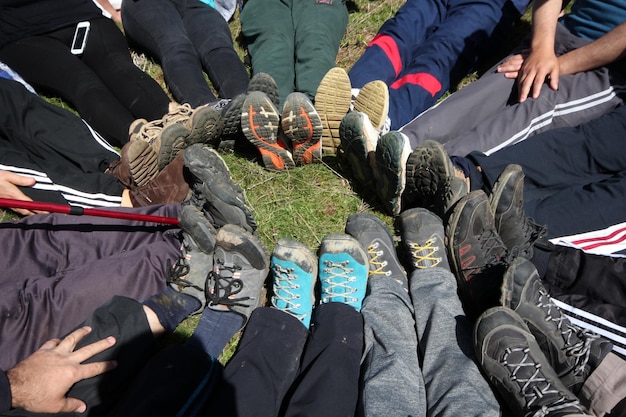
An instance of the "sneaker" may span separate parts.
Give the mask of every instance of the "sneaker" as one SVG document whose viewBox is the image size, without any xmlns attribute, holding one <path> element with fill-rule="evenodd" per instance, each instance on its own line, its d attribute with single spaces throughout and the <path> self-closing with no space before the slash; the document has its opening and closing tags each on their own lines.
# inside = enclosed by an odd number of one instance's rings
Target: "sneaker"
<svg viewBox="0 0 626 417">
<path fill-rule="evenodd" d="M 319 249 L 319 279 L 321 283 L 321 303 L 340 302 L 351 306 L 360 312 L 366 289 L 369 266 L 367 254 L 357 240 L 346 234 L 333 233 L 324 237 Z"/>
<path fill-rule="evenodd" d="M 476 316 L 488 308 L 498 304 L 502 282 L 502 276 L 508 267 L 509 263 L 509 253 L 495 230 L 493 215 L 487 197 L 481 189 L 468 194 L 460 200 L 454 208 L 447 225 L 446 234 L 452 270 L 457 279 L 459 294 L 464 305 L 468 316 Z"/>
<path fill-rule="evenodd" d="M 402 206 L 402 196 L 405 188 L 406 180 L 406 162 L 411 152 L 410 142 L 407 136 L 400 132 L 392 131 L 382 136 L 378 142 L 375 155 L 376 162 L 375 167 L 374 176 L 377 182 L 376 189 L 385 209 L 393 216 L 400 214 Z"/>
<path fill-rule="evenodd" d="M 120 153 L 120 159 L 111 163 L 105 172 L 115 176 L 125 188 L 130 189 L 144 185 L 148 182 L 156 177 L 158 173 L 157 154 L 148 143 L 141 141 L 130 141 L 123 146 Z"/>
<path fill-rule="evenodd" d="M 546 227 L 535 224 L 533 220 L 525 216 L 523 205 L 524 175 L 521 166 L 514 164 L 509 164 L 498 178 L 493 187 L 490 199 L 491 208 L 494 214 L 496 229 L 508 249 L 527 259 L 531 259 L 533 255 L 533 246 L 536 241 L 545 235 L 547 231 Z"/>
<path fill-rule="evenodd" d="M 342 120 L 339 127 L 339 132 L 344 161 L 346 161 L 353 176 L 364 190 L 375 190 L 375 184 L 374 173 L 372 167 L 372 162 L 375 157 L 375 153 L 378 140 L 378 134 L 369 121 L 368 117 L 365 113 L 357 112 L 349 112 Z"/>
<path fill-rule="evenodd" d="M 276 245 L 271 258 L 270 267 L 273 277 L 273 295 L 270 303 L 276 308 L 286 312 L 300 320 L 305 327 L 309 328 L 313 306 L 315 302 L 314 288 L 318 270 L 317 259 L 306 245 L 294 240 L 286 238 L 281 238 Z"/>
<path fill-rule="evenodd" d="M 571 391 L 577 394 L 587 378 L 612 349 L 612 343 L 589 331 L 574 325 L 565 317 L 554 303 L 545 289 L 533 264 L 524 258 L 516 258 L 508 268 L 503 278 L 501 304 L 515 311 L 525 322 L 560 379 Z"/>
<path fill-rule="evenodd" d="M 402 212 L 399 218 L 402 242 L 405 249 L 409 256 L 411 266 L 412 270 L 438 267 L 450 270 L 450 266 L 446 255 L 445 234 L 442 220 L 436 215 L 424 208 L 414 208 Z"/>
<path fill-rule="evenodd" d="M 389 101 L 389 97 L 388 86 L 382 81 L 376 80 L 367 83 L 361 88 L 354 102 L 354 110 L 361 112 L 366 113 L 375 129 L 380 133 L 382 130 L 388 117 Z"/>
<path fill-rule="evenodd" d="M 257 73 L 252 77 L 250 81 L 247 89 L 247 93 L 255 92 L 262 92 L 268 97 L 275 107 L 279 108 L 279 89 L 275 81 L 272 76 L 266 73 Z"/>
<path fill-rule="evenodd" d="M 281 126 L 283 132 L 291 142 L 293 149 L 293 158 L 297 166 L 308 164 L 321 161 L 322 153 L 321 143 L 322 129 L 322 125 L 321 120 L 314 106 L 304 93 L 294 92 L 287 96 L 283 109 L 281 120 Z"/>
<path fill-rule="evenodd" d="M 216 242 L 217 231 L 211 223 L 198 208 L 189 205 L 182 207 L 179 217 L 179 225 L 182 230 L 182 243 L 181 247 L 182 255 L 175 264 L 168 263 L 167 283 L 175 290 L 193 296 L 201 302 L 201 307 L 192 314 L 199 314 L 207 304 L 206 287 L 207 279 L 213 268 L 213 254 Z"/>
<path fill-rule="evenodd" d="M 259 151 L 261 155 L 263 164 L 266 169 L 274 171 L 279 171 L 295 167 L 295 164 L 291 153 L 287 148 L 286 144 L 280 139 L 278 134 L 280 117 L 275 106 L 265 94 L 260 92 L 251 92 L 247 96 L 244 102 L 241 117 L 242 131 L 245 136 Z"/>
<path fill-rule="evenodd" d="M 134 208 L 138 207 L 159 204 L 168 204 L 181 203 L 189 199 L 191 195 L 190 187 L 184 175 L 184 162 L 183 155 L 181 152 L 174 160 L 158 173 L 158 175 L 143 185 L 129 190 L 129 196 Z"/>
<path fill-rule="evenodd" d="M 194 177 L 193 184 L 194 193 L 193 204 L 209 212 L 213 219 L 216 226 L 221 227 L 227 224 L 235 224 L 250 232 L 255 232 L 257 225 L 254 217 L 247 205 L 245 193 L 241 188 L 233 182 L 229 168 L 217 151 L 205 145 L 195 144 L 186 149 L 184 153 L 184 164 Z"/>
<path fill-rule="evenodd" d="M 221 112 L 212 106 L 206 105 L 194 109 L 192 115 L 184 124 L 184 125 L 190 132 L 186 139 L 185 148 L 196 143 L 202 143 L 207 144 L 213 147 L 217 147 L 224 127 L 224 122 L 221 117 Z"/>
<path fill-rule="evenodd" d="M 468 183 L 455 175 L 455 168 L 443 147 L 440 143 L 434 141 L 426 140 L 413 150 L 406 163 L 406 185 L 408 193 L 418 200 L 418 205 L 432 211 L 443 219 L 453 205 L 469 191 Z"/>
<path fill-rule="evenodd" d="M 243 317 L 245 323 L 253 311 L 262 303 L 262 290 L 269 271 L 269 257 L 266 249 L 258 238 L 236 225 L 228 224 L 220 228 L 217 234 L 214 255 L 214 268 L 207 281 L 207 288 L 208 308 L 219 311 L 231 311 Z"/>
<path fill-rule="evenodd" d="M 221 118 L 223 121 L 223 126 L 221 139 L 218 148 L 221 151 L 234 151 L 237 138 L 242 136 L 241 123 L 241 117 L 243 104 L 247 95 L 246 93 L 242 93 L 233 98 L 227 105 L 222 108 L 221 113 Z"/>
<path fill-rule="evenodd" d="M 339 127 L 342 120 L 349 110 L 352 96 L 350 80 L 345 70 L 338 67 L 334 67 L 329 70 L 322 79 L 318 87 L 315 97 L 315 107 L 319 114 L 321 119 L 323 128 L 322 137 L 322 145 L 323 153 L 332 156 L 337 155 L 341 142 L 339 131 Z"/>
<path fill-rule="evenodd" d="M 534 338 L 520 318 L 511 310 L 501 307 L 496 307 L 485 312 L 478 320 L 474 329 L 475 350 L 479 362 L 488 380 L 502 396 L 505 404 L 509 406 L 514 415 L 523 416 L 540 416 L 561 417 L 572 415 L 588 414 L 575 395 L 564 386 L 541 351 Z"/>
<path fill-rule="evenodd" d="M 129 127 L 129 141 L 133 141 L 137 140 L 137 136 L 141 131 L 144 125 L 145 125 L 149 122 L 145 119 L 141 118 L 142 119 L 137 119 L 133 121 Z"/>
<path fill-rule="evenodd" d="M 398 259 L 393 239 L 388 227 L 378 218 L 370 214 L 364 213 L 359 213 L 350 216 L 346 222 L 345 232 L 355 238 L 367 252 L 369 264 L 369 269 L 368 278 L 379 276 L 391 277 L 408 292 L 408 282 L 406 274 Z"/>
</svg>

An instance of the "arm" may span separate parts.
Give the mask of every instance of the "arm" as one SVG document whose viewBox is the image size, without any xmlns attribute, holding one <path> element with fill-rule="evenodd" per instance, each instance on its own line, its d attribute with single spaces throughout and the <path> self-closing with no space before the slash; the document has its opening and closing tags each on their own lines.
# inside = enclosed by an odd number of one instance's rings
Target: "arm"
<svg viewBox="0 0 626 417">
<path fill-rule="evenodd" d="M 102 9 L 110 15 L 112 20 L 117 23 L 121 24 L 122 23 L 120 10 L 116 10 L 111 4 L 108 0 L 95 0 L 101 7 Z"/>
<path fill-rule="evenodd" d="M 86 404 L 79 399 L 66 397 L 66 393 L 78 381 L 96 376 L 114 368 L 117 364 L 112 361 L 83 364 L 81 363 L 114 345 L 116 341 L 113 337 L 108 337 L 74 351 L 78 342 L 92 330 L 88 327 L 82 327 L 71 333 L 62 340 L 54 339 L 47 342 L 38 350 L 11 369 L 6 374 L 9 382 L 12 408 L 20 408 L 37 413 L 82 412 L 86 411 Z"/>
<path fill-rule="evenodd" d="M 23 193 L 17 186 L 22 186 L 29 187 L 34 185 L 35 181 L 33 178 L 20 175 L 7 171 L 0 170 L 0 198 L 5 198 L 29 201 L 33 201 Z M 22 209 L 12 209 L 21 215 L 28 215 L 35 214 L 33 211 Z"/>
</svg>

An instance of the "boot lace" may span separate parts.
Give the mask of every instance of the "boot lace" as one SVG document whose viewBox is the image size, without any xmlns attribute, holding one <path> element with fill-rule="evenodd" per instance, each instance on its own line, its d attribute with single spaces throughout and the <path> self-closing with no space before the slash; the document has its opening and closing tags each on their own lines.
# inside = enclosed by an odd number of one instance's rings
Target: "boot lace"
<svg viewBox="0 0 626 417">
<path fill-rule="evenodd" d="M 371 267 L 375 267 L 369 271 L 369 275 L 381 275 L 390 276 L 392 272 L 389 270 L 385 270 L 389 262 L 385 261 L 378 258 L 384 256 L 384 250 L 378 250 L 379 246 L 380 246 L 378 242 L 375 242 L 368 246 L 368 250 L 367 252 L 370 257 L 369 263 Z"/>
<path fill-rule="evenodd" d="M 512 380 L 518 384 L 527 409 L 526 417 L 545 417 L 556 411 L 568 408 L 574 408 L 581 414 L 585 414 L 577 399 L 572 400 L 567 398 L 556 389 L 552 385 L 541 373 L 541 364 L 536 364 L 529 354 L 530 349 L 521 347 L 513 348 L 509 347 L 505 349 L 500 362 L 508 371 Z M 546 397 L 556 397 L 548 404 L 538 404 L 543 400 L 545 403 Z M 537 411 L 530 411 L 535 407 Z M 572 411 L 567 414 L 575 414 Z"/>
<path fill-rule="evenodd" d="M 441 264 L 442 258 L 435 255 L 439 252 L 440 248 L 439 246 L 435 245 L 436 241 L 435 239 L 428 239 L 423 246 L 415 242 L 406 242 L 409 248 L 412 261 L 414 267 L 420 269 L 435 267 Z"/>
<path fill-rule="evenodd" d="M 166 283 L 177 285 L 181 291 L 185 288 L 193 288 L 204 293 L 204 289 L 184 279 L 190 270 L 190 266 L 186 261 L 186 257 L 181 257 L 173 264 L 170 259 L 167 260 L 167 264 Z"/>
<path fill-rule="evenodd" d="M 505 249 L 495 230 L 489 228 L 481 231 L 477 239 L 479 243 L 479 249 L 478 253 L 485 254 L 484 259 L 484 263 L 477 265 L 472 264 L 468 266 L 466 260 L 462 258 L 462 270 L 467 277 L 479 273 L 502 268 L 506 270 L 514 258 L 516 254 Z M 472 262 L 476 257 L 471 257 Z"/>
<path fill-rule="evenodd" d="M 236 265 L 227 265 L 219 260 L 215 260 L 219 267 L 215 269 L 221 272 L 210 271 L 208 275 L 207 286 L 207 299 L 210 305 L 224 305 L 230 309 L 236 306 L 249 308 L 250 304 L 244 302 L 252 298 L 248 296 L 234 297 L 243 290 L 244 286 L 243 281 L 238 278 L 241 267 Z"/>
<path fill-rule="evenodd" d="M 354 268 L 348 268 L 350 261 L 335 262 L 328 260 L 324 260 L 325 266 L 323 272 L 330 275 L 322 280 L 322 302 L 332 302 L 336 298 L 343 298 L 347 304 L 358 302 L 358 298 L 348 295 L 357 291 L 357 289 L 351 286 L 351 283 L 356 281 L 356 277 L 348 274 L 354 273 Z"/>
<path fill-rule="evenodd" d="M 297 276 L 293 274 L 295 268 L 285 268 L 277 264 L 273 264 L 274 284 L 274 289 L 273 302 L 275 306 L 279 300 L 285 303 L 285 308 L 281 306 L 281 310 L 288 312 L 302 320 L 305 316 L 296 312 L 302 306 L 298 301 L 301 295 L 296 292 L 300 289 L 300 285 L 297 282 Z"/>
</svg>

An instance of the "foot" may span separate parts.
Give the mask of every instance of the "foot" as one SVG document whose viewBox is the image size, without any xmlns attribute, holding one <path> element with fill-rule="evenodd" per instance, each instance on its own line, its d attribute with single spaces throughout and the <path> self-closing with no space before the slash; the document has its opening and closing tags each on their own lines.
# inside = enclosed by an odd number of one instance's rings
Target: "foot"
<svg viewBox="0 0 626 417">
<path fill-rule="evenodd" d="M 315 100 L 315 107 L 319 114 L 321 119 L 323 128 L 322 137 L 322 146 L 324 154 L 333 156 L 337 154 L 341 143 L 339 131 L 340 124 L 350 107 L 352 95 L 351 90 L 350 80 L 345 70 L 338 67 L 334 67 L 329 70 L 322 79 L 316 93 Z"/>
<path fill-rule="evenodd" d="M 184 125 L 190 132 L 186 139 L 185 148 L 196 143 L 202 143 L 214 147 L 218 146 L 224 126 L 224 122 L 221 116 L 221 112 L 213 107 L 208 105 L 195 108 L 191 116 Z"/>
<path fill-rule="evenodd" d="M 370 191 L 375 189 L 375 183 L 374 174 L 371 161 L 374 161 L 376 148 L 378 140 L 378 134 L 369 121 L 368 117 L 365 113 L 357 112 L 349 112 L 342 120 L 339 127 L 339 133 L 341 140 L 341 147 L 343 151 L 343 159 L 347 164 L 352 172 L 354 178 L 364 190 Z"/>
<path fill-rule="evenodd" d="M 233 182 L 229 168 L 219 154 L 213 149 L 205 145 L 196 144 L 186 149 L 184 153 L 184 164 L 194 178 L 192 183 L 193 193 L 192 203 L 201 209 L 207 211 L 213 219 L 215 226 L 219 227 L 229 224 L 235 224 L 250 232 L 255 232 L 257 224 L 252 213 L 248 207 L 244 190 Z"/>
<path fill-rule="evenodd" d="M 248 86 L 247 91 L 248 94 L 252 92 L 261 92 L 265 94 L 277 109 L 279 106 L 279 89 L 275 81 L 272 76 L 266 73 L 256 73 L 251 79 Z"/>
<path fill-rule="evenodd" d="M 125 188 L 130 189 L 144 185 L 157 176 L 158 172 L 157 154 L 148 143 L 141 141 L 130 141 L 122 147 L 120 154 L 120 159 L 112 163 L 105 172 L 115 176 Z"/>
<path fill-rule="evenodd" d="M 493 215 L 487 198 L 483 191 L 478 190 L 468 194 L 456 204 L 448 221 L 446 232 L 452 270 L 457 279 L 459 294 L 469 316 L 476 316 L 488 308 L 498 304 L 499 292 L 502 282 L 502 276 L 508 267 L 510 260 L 509 253 L 495 230 Z"/>
<path fill-rule="evenodd" d="M 376 80 L 367 83 L 360 89 L 358 94 L 354 103 L 354 110 L 367 114 L 373 126 L 380 134 L 383 133 L 383 129 L 388 118 L 389 102 L 389 97 L 388 86 L 382 81 Z"/>
<path fill-rule="evenodd" d="M 269 261 L 267 251 L 258 238 L 236 225 L 228 224 L 220 228 L 217 234 L 214 255 L 214 266 L 207 282 L 207 288 L 208 308 L 219 311 L 231 311 L 243 317 L 246 323 L 254 309 L 261 305 L 262 299 L 262 289 L 269 272 Z"/>
<path fill-rule="evenodd" d="M 282 113 L 281 122 L 282 131 L 291 142 L 293 149 L 293 158 L 296 165 L 299 166 L 321 161 L 322 155 L 322 146 L 321 142 L 322 130 L 322 125 L 321 120 L 315 108 L 307 96 L 302 93 L 295 92 L 288 95 L 285 102 Z"/>
<path fill-rule="evenodd" d="M 374 216 L 366 213 L 359 213 L 350 216 L 346 222 L 345 232 L 355 238 L 366 250 L 369 262 L 369 268 L 368 279 L 375 279 L 381 276 L 389 277 L 393 279 L 408 292 L 408 282 L 406 274 L 399 261 L 397 256 L 393 238 L 388 228 L 381 220 Z"/>
<path fill-rule="evenodd" d="M 564 386 L 541 351 L 535 339 L 519 316 L 510 310 L 502 307 L 497 307 L 487 311 L 478 319 L 474 331 L 475 350 L 479 363 L 489 381 L 501 395 L 504 401 L 512 410 L 514 415 L 562 417 L 570 415 L 589 415 L 574 394 Z"/>
<path fill-rule="evenodd" d="M 423 208 L 414 208 L 401 213 L 399 217 L 402 243 L 409 256 L 411 264 L 411 270 L 438 267 L 450 270 L 450 266 L 447 258 L 445 242 L 445 234 L 443 224 L 441 219 L 433 213 Z"/>
<path fill-rule="evenodd" d="M 598 335 L 574 325 L 565 317 L 554 303 L 545 289 L 533 264 L 523 258 L 516 258 L 507 270 L 503 278 L 501 304 L 515 311 L 525 322 L 560 379 L 571 391 L 577 394 L 587 378 L 612 349 L 612 344 Z"/>
<path fill-rule="evenodd" d="M 317 259 L 305 245 L 292 239 L 281 238 L 276 245 L 271 258 L 271 270 L 273 277 L 273 295 L 270 301 L 274 307 L 286 312 L 300 320 L 305 327 L 309 328 L 313 306 L 315 301 L 314 288 L 318 270 Z"/>
<path fill-rule="evenodd" d="M 244 102 L 241 118 L 242 131 L 246 138 L 257 148 L 261 155 L 263 165 L 267 169 L 273 171 L 279 171 L 295 167 L 295 164 L 291 152 L 287 149 L 287 145 L 280 139 L 278 134 L 280 119 L 277 109 L 271 101 L 264 93 L 258 92 L 251 92 L 247 96 Z"/>
<path fill-rule="evenodd" d="M 454 204 L 469 191 L 468 182 L 458 177 L 454 166 L 443 147 L 439 142 L 427 140 L 414 149 L 407 161 L 406 176 L 406 185 L 408 193 L 418 201 L 418 205 L 432 211 L 443 219 Z"/>
<path fill-rule="evenodd" d="M 369 267 L 367 254 L 358 241 L 346 234 L 333 233 L 324 237 L 319 249 L 319 277 L 321 284 L 321 303 L 340 302 L 351 306 L 360 311 L 365 294 Z"/>
<path fill-rule="evenodd" d="M 533 254 L 533 246 L 535 242 L 546 234 L 546 227 L 535 224 L 533 220 L 526 217 L 523 205 L 524 174 L 520 165 L 512 164 L 507 166 L 498 178 L 493 187 L 490 199 L 491 206 L 494 216 L 496 229 L 508 249 L 527 259 L 531 259 Z"/>
<path fill-rule="evenodd" d="M 158 175 L 141 186 L 130 189 L 129 196 L 134 208 L 138 207 L 159 204 L 166 204 L 181 203 L 189 199 L 191 194 L 190 187 L 185 178 L 184 173 L 184 162 L 183 155 L 181 152 L 177 157 L 158 173 Z"/>
<path fill-rule="evenodd" d="M 382 136 L 378 142 L 376 150 L 376 160 L 374 174 L 376 181 L 376 188 L 379 197 L 388 213 L 394 216 L 400 214 L 402 207 L 402 197 L 404 192 L 406 181 L 406 162 L 411 152 L 409 140 L 407 136 L 400 132 L 392 131 Z"/>
</svg>

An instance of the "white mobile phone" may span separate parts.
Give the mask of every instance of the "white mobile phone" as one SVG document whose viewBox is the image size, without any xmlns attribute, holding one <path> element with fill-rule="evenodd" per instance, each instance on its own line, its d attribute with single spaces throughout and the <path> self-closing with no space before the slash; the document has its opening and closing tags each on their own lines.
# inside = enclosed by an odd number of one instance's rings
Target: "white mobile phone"
<svg viewBox="0 0 626 417">
<path fill-rule="evenodd" d="M 88 35 L 90 27 L 90 22 L 84 21 L 77 24 L 72 43 L 71 48 L 71 53 L 77 55 L 82 54 L 86 45 Z"/>
</svg>

